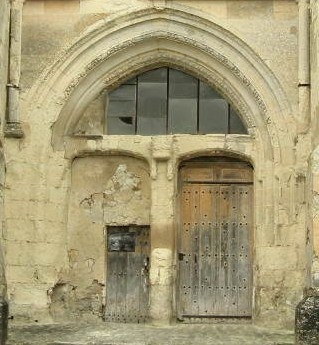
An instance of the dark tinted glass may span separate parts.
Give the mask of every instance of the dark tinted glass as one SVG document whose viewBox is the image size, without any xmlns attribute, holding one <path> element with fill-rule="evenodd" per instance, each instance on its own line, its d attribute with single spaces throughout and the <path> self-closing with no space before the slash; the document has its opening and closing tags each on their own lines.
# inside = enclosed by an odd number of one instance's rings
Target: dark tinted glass
<svg viewBox="0 0 319 345">
<path fill-rule="evenodd" d="M 158 69 L 152 70 L 144 73 L 138 76 L 138 82 L 150 82 L 152 83 L 156 82 L 163 83 L 167 83 L 167 68 L 160 68 Z"/>
<path fill-rule="evenodd" d="M 200 82 L 200 86 L 199 93 L 200 99 L 222 99 L 223 97 L 208 85 L 205 83 L 201 81 Z"/>
<path fill-rule="evenodd" d="M 248 134 L 247 130 L 239 116 L 231 106 L 230 108 L 230 134 Z"/>
<path fill-rule="evenodd" d="M 107 120 L 107 132 L 114 135 L 119 134 L 123 134 L 130 135 L 135 134 L 135 127 L 134 123 L 133 118 L 125 117 L 118 117 L 120 118 L 114 117 L 108 117 Z"/>
<path fill-rule="evenodd" d="M 199 134 L 218 133 L 228 133 L 228 103 L 215 91 L 211 87 L 204 83 L 200 81 L 199 100 Z"/>
<path fill-rule="evenodd" d="M 169 99 L 169 114 L 168 112 L 169 119 L 169 126 L 168 130 L 170 134 L 179 133 L 184 133 L 193 134 L 197 133 L 197 100 L 189 99 Z"/>
<path fill-rule="evenodd" d="M 169 89 L 168 112 L 168 133 L 186 133 L 193 134 L 197 133 L 197 112 L 198 90 L 198 80 L 195 78 L 182 72 L 175 70 L 169 70 Z"/>
<path fill-rule="evenodd" d="M 228 133 L 228 113 L 229 109 L 228 104 L 219 94 L 206 84 L 200 81 L 199 96 L 199 134 L 218 133 Z"/>
<path fill-rule="evenodd" d="M 125 101 L 130 100 L 134 100 L 135 102 L 136 97 L 136 93 L 135 89 L 136 89 L 134 85 L 128 85 L 124 84 L 115 90 L 111 92 L 110 91 L 109 98 L 111 100 L 119 100 L 117 101 L 123 100 Z"/>
<path fill-rule="evenodd" d="M 169 72 L 169 98 L 176 99 L 197 99 L 198 81 L 197 79 L 180 71 L 171 69 Z"/>
<path fill-rule="evenodd" d="M 135 116 L 136 110 L 136 89 L 135 85 L 122 85 L 117 89 L 109 94 L 109 98 L 108 115 L 110 117 L 131 117 Z"/>
<path fill-rule="evenodd" d="M 137 114 L 138 112 L 137 125 L 137 134 L 147 135 L 166 134 L 167 101 L 167 83 L 166 81 L 167 69 L 156 69 L 158 70 L 151 71 L 144 74 L 139 77 L 138 89 Z"/>
<path fill-rule="evenodd" d="M 199 108 L 199 133 L 203 134 L 214 133 L 228 133 L 228 104 L 225 100 L 221 99 L 200 99 Z"/>
<path fill-rule="evenodd" d="M 133 77 L 135 78 L 132 78 L 124 82 L 126 83 L 123 84 L 128 84 L 135 85 L 137 82 L 137 77 Z"/>
<path fill-rule="evenodd" d="M 164 67 L 146 72 L 127 81 L 117 89 L 109 94 L 109 101 L 107 113 L 106 129 L 108 134 L 133 134 L 150 135 L 182 133 L 194 134 L 223 133 L 230 133 L 247 134 L 246 128 L 237 113 L 233 110 L 225 99 L 208 85 L 189 75 L 177 70 Z"/>
</svg>

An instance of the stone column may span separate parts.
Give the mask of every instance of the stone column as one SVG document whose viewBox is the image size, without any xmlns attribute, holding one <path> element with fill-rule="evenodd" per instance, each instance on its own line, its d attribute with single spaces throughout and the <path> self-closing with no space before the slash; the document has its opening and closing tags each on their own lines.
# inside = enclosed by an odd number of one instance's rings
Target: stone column
<svg viewBox="0 0 319 345">
<path fill-rule="evenodd" d="M 312 345 L 319 344 L 319 270 L 319 182 L 319 145 L 312 152 L 309 169 L 310 180 L 309 185 L 309 219 L 306 236 L 306 256 L 308 260 L 309 274 L 311 269 L 311 279 L 305 282 L 305 286 L 309 287 L 304 292 L 304 297 L 298 305 L 296 309 L 296 325 L 295 329 L 296 337 L 296 345 Z M 318 125 L 316 113 L 316 109 L 318 105 L 317 84 L 318 67 L 316 61 L 318 53 L 318 44 L 316 36 L 318 24 L 318 20 L 316 18 L 318 14 L 317 0 L 311 0 L 312 18 L 310 16 L 310 0 L 298 0 L 299 12 L 299 111 L 300 121 L 308 125 L 311 118 L 312 145 L 318 145 L 317 135 L 318 131 Z M 312 19 L 312 47 L 311 60 L 315 63 L 310 64 L 310 19 Z M 311 106 L 312 108 L 310 113 L 310 79 L 312 80 Z M 312 67 L 311 73 L 312 79 L 310 76 L 310 65 Z M 309 124 L 305 129 L 309 128 Z"/>
<path fill-rule="evenodd" d="M 173 223 L 174 191 L 174 183 L 172 177 L 171 161 L 170 160 L 171 152 L 170 143 L 167 143 L 159 137 L 154 137 L 152 151 L 153 155 L 152 168 L 152 180 L 151 225 L 151 258 L 150 281 L 151 287 L 150 294 L 150 310 L 151 322 L 154 324 L 166 324 L 170 323 L 172 316 L 173 290 L 173 276 L 174 268 L 173 264 L 174 252 L 174 242 L 175 236 Z"/>
<path fill-rule="evenodd" d="M 5 129 L 5 135 L 8 137 L 12 137 L 19 138 L 23 137 L 23 132 L 20 123 L 20 110 L 19 106 L 20 102 L 20 90 L 19 86 L 20 82 L 21 56 L 21 44 L 22 22 L 22 12 L 24 0 L 11 0 L 10 21 L 10 37 L 9 60 L 9 83 L 7 84 L 8 90 L 8 106 L 7 121 Z"/>
<path fill-rule="evenodd" d="M 298 73 L 299 101 L 299 132 L 305 132 L 309 129 L 310 115 L 310 9 L 309 0 L 298 0 L 299 16 L 298 39 Z"/>
</svg>

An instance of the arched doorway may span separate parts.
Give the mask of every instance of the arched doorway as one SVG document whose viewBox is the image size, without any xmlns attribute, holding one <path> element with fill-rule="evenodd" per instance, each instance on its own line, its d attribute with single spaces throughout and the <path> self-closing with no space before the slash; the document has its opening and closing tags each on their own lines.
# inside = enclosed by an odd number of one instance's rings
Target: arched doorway
<svg viewBox="0 0 319 345">
<path fill-rule="evenodd" d="M 188 321 L 201 318 L 230 317 L 252 317 L 252 251 L 253 201 L 253 170 L 250 164 L 237 159 L 222 157 L 203 157 L 183 162 L 180 166 L 179 175 L 179 197 L 180 217 L 178 233 L 178 260 L 177 313 L 178 319 Z"/>
<path fill-rule="evenodd" d="M 175 250 L 173 227 L 175 216 L 173 202 L 175 198 L 175 163 L 185 157 L 195 156 L 196 152 L 209 152 L 224 149 L 239 153 L 254 162 L 256 186 L 255 190 L 256 262 L 255 287 L 256 317 L 278 320 L 277 315 L 289 315 L 286 299 L 280 300 L 270 312 L 269 301 L 276 298 L 275 286 L 279 285 L 273 271 L 280 272 L 284 276 L 291 277 L 296 268 L 300 271 L 304 268 L 293 263 L 287 269 L 276 259 L 287 253 L 293 258 L 298 257 L 289 254 L 294 250 L 301 254 L 303 247 L 289 241 L 295 230 L 301 234 L 303 229 L 303 218 L 294 214 L 295 207 L 286 206 L 285 194 L 290 197 L 294 206 L 299 194 L 294 192 L 295 171 L 294 124 L 291 108 L 283 86 L 278 81 L 276 75 L 243 39 L 235 35 L 223 21 L 217 22 L 212 18 L 191 14 L 186 10 L 171 7 L 161 10 L 140 10 L 116 17 L 116 25 L 107 25 L 101 20 L 101 26 L 92 26 L 59 61 L 55 62 L 33 87 L 26 99 L 24 107 L 31 111 L 26 117 L 34 120 L 35 124 L 46 113 L 46 123 L 54 123 L 52 130 L 52 149 L 59 165 L 69 165 L 71 160 L 76 156 L 113 154 L 115 150 L 142 157 L 149 162 L 151 182 L 151 219 L 152 239 L 150 277 L 150 319 L 162 323 L 171 321 L 173 281 L 175 277 L 175 262 L 172 254 Z M 101 133 L 84 132 L 77 135 L 75 130 L 87 108 L 105 89 L 110 93 L 134 76 L 163 66 L 179 69 L 206 83 L 231 102 L 247 129 L 247 135 L 232 135 L 230 130 L 221 134 L 195 132 L 191 133 L 167 131 L 158 136 L 130 135 L 126 138 L 109 131 L 101 121 Z M 117 122 L 126 126 L 132 122 L 132 116 Z M 42 162 L 47 162 L 52 155 L 45 154 Z M 277 207 L 282 201 L 287 213 Z M 299 293 L 300 289 L 293 286 L 289 291 Z M 284 188 L 279 200 L 279 187 L 281 183 Z M 179 318 L 186 314 L 179 308 Z M 285 231 L 289 232 L 289 240 L 285 240 Z M 136 125 L 134 133 L 140 133 Z M 39 130 L 37 135 L 43 136 L 43 132 Z"/>
</svg>

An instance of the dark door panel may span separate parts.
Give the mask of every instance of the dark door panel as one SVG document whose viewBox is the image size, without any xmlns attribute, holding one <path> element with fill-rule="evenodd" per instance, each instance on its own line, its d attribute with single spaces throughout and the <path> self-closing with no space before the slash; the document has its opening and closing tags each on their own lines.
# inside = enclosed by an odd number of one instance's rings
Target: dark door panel
<svg viewBox="0 0 319 345">
<path fill-rule="evenodd" d="M 149 226 L 111 226 L 107 228 L 107 275 L 105 320 L 115 322 L 135 322 L 140 323 L 144 322 L 148 319 L 149 301 L 149 253 L 150 249 L 149 230 Z"/>
</svg>

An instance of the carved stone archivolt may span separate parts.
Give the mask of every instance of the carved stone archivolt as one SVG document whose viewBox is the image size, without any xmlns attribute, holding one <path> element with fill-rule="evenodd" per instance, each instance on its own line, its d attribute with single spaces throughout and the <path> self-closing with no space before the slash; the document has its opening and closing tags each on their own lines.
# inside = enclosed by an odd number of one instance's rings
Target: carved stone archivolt
<svg viewBox="0 0 319 345">
<path fill-rule="evenodd" d="M 29 94 L 33 104 L 30 111 L 40 106 L 50 112 L 51 120 L 55 123 L 53 129 L 53 144 L 56 149 L 62 149 L 65 136 L 69 136 L 78 121 L 83 109 L 104 89 L 113 89 L 125 79 L 144 70 L 165 65 L 185 70 L 206 82 L 218 90 L 232 105 L 238 111 L 252 136 L 263 141 L 264 150 L 271 152 L 274 147 L 279 148 L 274 151 L 276 161 L 281 159 L 283 148 L 294 147 L 290 132 L 291 121 L 289 104 L 281 87 L 275 76 L 258 55 L 254 53 L 250 47 L 230 31 L 206 18 L 184 12 L 179 9 L 164 8 L 159 11 L 152 7 L 122 16 L 103 20 L 100 25 L 95 25 L 93 29 L 89 30 L 62 55 L 59 60 L 42 78 Z M 47 104 L 51 99 L 51 107 Z"/>
</svg>

